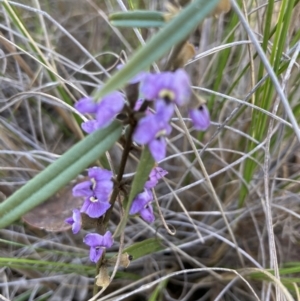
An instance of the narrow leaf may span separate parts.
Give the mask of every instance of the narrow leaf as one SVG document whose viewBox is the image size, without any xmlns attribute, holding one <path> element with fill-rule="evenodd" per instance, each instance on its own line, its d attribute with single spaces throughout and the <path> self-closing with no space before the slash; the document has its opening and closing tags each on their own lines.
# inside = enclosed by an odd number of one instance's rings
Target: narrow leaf
<svg viewBox="0 0 300 301">
<path fill-rule="evenodd" d="M 166 24 L 165 23 L 164 15 L 163 13 L 158 11 L 137 10 L 135 11 L 119 12 L 109 15 L 109 19 L 112 25 L 116 27 L 133 27 L 144 28 L 157 27 L 161 27 Z"/>
<path fill-rule="evenodd" d="M 126 224 L 129 212 L 132 202 L 138 193 L 142 192 L 144 188 L 144 185 L 148 178 L 151 171 L 154 166 L 155 162 L 148 148 L 146 147 L 145 147 L 141 155 L 140 161 L 138 166 L 137 171 L 133 180 L 132 185 L 129 196 L 126 206 L 124 215 L 116 230 L 114 234 L 115 237 L 119 236 L 122 232 Z"/>
<path fill-rule="evenodd" d="M 161 242 L 158 238 L 151 238 L 145 240 L 141 242 L 135 243 L 124 250 L 123 253 L 127 253 L 132 256 L 132 260 L 135 260 L 148 254 L 152 254 L 156 252 L 164 249 L 164 247 Z"/>
<path fill-rule="evenodd" d="M 70 149 L 61 157 L 17 191 L 0 205 L 0 229 L 7 226 L 19 218 L 24 214 L 30 210 L 43 202 L 63 187 L 87 167 L 94 162 L 106 151 L 110 148 L 121 135 L 121 126 L 118 122 L 114 122 L 109 127 L 95 132 L 89 135 Z"/>
</svg>

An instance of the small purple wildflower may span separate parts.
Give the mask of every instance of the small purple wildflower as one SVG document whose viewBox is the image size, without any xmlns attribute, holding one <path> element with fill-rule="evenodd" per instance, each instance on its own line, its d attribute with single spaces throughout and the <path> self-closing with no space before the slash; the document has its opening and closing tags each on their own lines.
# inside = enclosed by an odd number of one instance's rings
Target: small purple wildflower
<svg viewBox="0 0 300 301">
<path fill-rule="evenodd" d="M 131 215 L 139 214 L 143 220 L 144 220 L 149 223 L 152 223 L 155 219 L 154 213 L 153 212 L 153 208 L 151 203 L 153 199 L 153 197 L 152 192 L 148 189 L 144 189 L 144 191 L 136 196 L 132 203 L 129 213 Z"/>
<path fill-rule="evenodd" d="M 75 107 L 79 112 L 83 114 L 87 113 L 96 115 L 96 119 L 87 121 L 82 123 L 81 127 L 85 132 L 90 133 L 98 129 L 106 127 L 115 119 L 116 115 L 120 113 L 124 106 L 124 99 L 123 95 L 119 92 L 116 91 L 109 94 L 102 99 L 100 103 L 95 103 L 92 98 L 88 97 L 83 98 L 78 101 L 75 105 Z"/>
<path fill-rule="evenodd" d="M 174 108 L 173 104 L 169 103 L 169 105 L 162 100 L 158 100 L 156 103 L 156 114 L 148 115 L 141 119 L 138 124 L 133 136 L 134 141 L 140 144 L 148 144 L 149 149 L 153 157 L 157 162 L 165 158 L 166 152 L 166 142 L 164 136 L 169 135 L 172 129 L 168 122 L 173 114 Z"/>
<path fill-rule="evenodd" d="M 97 263 L 98 261 L 101 257 L 105 248 L 110 248 L 113 244 L 113 238 L 111 232 L 107 231 L 103 236 L 99 234 L 95 233 L 91 233 L 86 235 L 83 241 L 86 245 L 90 246 L 90 253 L 89 257 L 92 262 Z"/>
<path fill-rule="evenodd" d="M 80 211 L 85 213 L 92 218 L 97 218 L 105 214 L 105 213 L 110 207 L 109 199 L 112 192 L 113 187 L 112 176 L 112 172 L 98 167 L 93 167 L 88 170 L 88 175 L 90 180 L 77 184 L 73 189 L 73 195 L 77 197 L 86 197 L 86 198 Z"/>
<path fill-rule="evenodd" d="M 146 182 L 144 187 L 147 189 L 150 189 L 155 187 L 160 179 L 166 175 L 168 174 L 168 172 L 162 168 L 157 166 L 152 169 L 149 175 L 149 180 Z"/>
<path fill-rule="evenodd" d="M 104 202 L 108 201 L 113 188 L 113 183 L 111 179 L 113 175 L 111 171 L 97 167 L 93 167 L 88 169 L 88 175 L 90 180 L 80 183 L 75 186 L 72 191 L 75 197 L 95 197 Z"/>
<path fill-rule="evenodd" d="M 81 214 L 79 210 L 77 209 L 73 209 L 73 212 L 72 217 L 65 219 L 65 222 L 71 225 L 72 225 L 72 230 L 73 234 L 77 234 L 80 231 L 82 223 Z"/>
<path fill-rule="evenodd" d="M 80 211 L 86 213 L 89 217 L 94 218 L 98 218 L 105 214 L 107 210 L 111 207 L 110 203 L 107 201 L 102 201 L 97 198 L 93 196 L 91 197 L 86 198 L 82 206 Z"/>
<path fill-rule="evenodd" d="M 193 109 L 189 110 L 189 115 L 193 123 L 195 129 L 200 131 L 204 131 L 209 127 L 210 123 L 210 119 L 209 112 L 206 106 L 204 105 L 200 105 L 197 109 Z"/>
<path fill-rule="evenodd" d="M 190 81 L 188 74 L 182 69 L 178 69 L 177 71 L 173 72 L 164 72 L 157 74 L 149 74 L 145 76 L 140 85 L 140 91 L 143 97 L 148 100 L 152 100 L 163 99 L 168 102 L 173 102 L 180 106 L 186 104 L 189 100 L 191 94 Z"/>
</svg>

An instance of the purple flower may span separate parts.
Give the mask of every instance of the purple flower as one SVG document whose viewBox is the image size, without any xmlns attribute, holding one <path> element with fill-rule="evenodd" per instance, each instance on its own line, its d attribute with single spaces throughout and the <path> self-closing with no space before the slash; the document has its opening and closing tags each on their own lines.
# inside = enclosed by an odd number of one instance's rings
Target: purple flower
<svg viewBox="0 0 300 301">
<path fill-rule="evenodd" d="M 83 98 L 78 101 L 75 105 L 75 107 L 79 112 L 83 114 L 87 113 L 96 115 L 96 119 L 87 121 L 82 123 L 81 127 L 85 132 L 90 133 L 98 129 L 106 127 L 115 119 L 116 115 L 120 113 L 124 106 L 124 98 L 121 93 L 116 91 L 109 94 L 102 99 L 100 103 L 95 103 L 92 98 L 88 97 Z"/>
<path fill-rule="evenodd" d="M 157 166 L 153 168 L 149 175 L 149 179 L 145 184 L 145 188 L 150 189 L 155 187 L 160 179 L 165 176 L 168 172 L 162 168 L 161 168 Z"/>
<path fill-rule="evenodd" d="M 109 199 L 113 189 L 113 183 L 111 179 L 112 177 L 112 172 L 108 170 L 97 167 L 93 167 L 88 170 L 88 175 L 90 179 L 81 183 L 77 184 L 73 189 L 73 195 L 77 197 L 86 197 L 86 198 L 80 211 L 85 213 L 92 218 L 97 218 L 105 214 L 110 207 Z"/>
<path fill-rule="evenodd" d="M 88 175 L 90 180 L 80 183 L 75 186 L 72 191 L 75 197 L 94 197 L 98 199 L 103 202 L 108 202 L 111 193 L 113 188 L 113 183 L 111 179 L 113 175 L 111 171 L 97 167 L 93 167 L 88 170 Z"/>
<path fill-rule="evenodd" d="M 193 109 L 189 110 L 189 115 L 193 123 L 195 129 L 200 131 L 204 131 L 209 127 L 210 123 L 210 119 L 209 112 L 206 106 L 204 105 L 200 105 L 197 109 Z"/>
<path fill-rule="evenodd" d="M 80 211 L 86 213 L 89 217 L 94 218 L 98 218 L 104 215 L 106 212 L 111 206 L 109 202 L 107 201 L 102 201 L 97 198 L 93 196 L 86 198 L 82 206 Z"/>
<path fill-rule="evenodd" d="M 143 220 L 144 220 L 149 223 L 152 223 L 155 219 L 154 213 L 153 212 L 153 208 L 151 203 L 153 199 L 153 195 L 149 189 L 144 189 L 144 191 L 136 196 L 132 203 L 129 213 L 131 215 L 139 214 Z"/>
<path fill-rule="evenodd" d="M 73 234 L 77 234 L 80 231 L 82 223 L 81 214 L 79 210 L 77 209 L 73 209 L 73 213 L 72 217 L 65 219 L 65 222 L 73 226 L 72 227 Z"/>
<path fill-rule="evenodd" d="M 102 235 L 95 233 L 87 234 L 84 239 L 83 241 L 86 245 L 90 246 L 90 253 L 89 257 L 92 262 L 97 263 L 98 261 L 101 257 L 105 248 L 110 248 L 113 244 L 113 238 L 111 232 L 107 231 L 103 237 Z"/>
<path fill-rule="evenodd" d="M 168 102 L 175 102 L 177 105 L 182 106 L 188 102 L 191 94 L 190 81 L 189 77 L 183 69 L 179 69 L 174 72 L 164 72 L 157 74 L 149 74 L 145 76 L 140 85 L 140 90 L 143 97 L 148 100 L 152 100 L 163 99 Z"/>
<path fill-rule="evenodd" d="M 173 114 L 174 108 L 173 104 L 169 103 L 169 105 L 162 100 L 158 100 L 156 103 L 156 114 L 148 115 L 141 119 L 138 124 L 133 136 L 134 141 L 140 144 L 147 144 L 152 155 L 155 160 L 158 161 L 162 160 L 166 154 L 166 142 L 164 136 L 169 135 L 172 129 L 168 122 Z"/>
</svg>

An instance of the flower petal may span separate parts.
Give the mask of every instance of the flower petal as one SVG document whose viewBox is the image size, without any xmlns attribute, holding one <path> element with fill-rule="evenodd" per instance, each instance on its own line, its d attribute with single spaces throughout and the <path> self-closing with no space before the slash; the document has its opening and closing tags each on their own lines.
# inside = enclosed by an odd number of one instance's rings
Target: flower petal
<svg viewBox="0 0 300 301">
<path fill-rule="evenodd" d="M 97 111 L 98 104 L 90 97 L 83 97 L 85 98 L 81 98 L 75 105 L 75 109 L 81 113 L 84 114 L 88 113 L 89 114 L 96 113 Z"/>
<path fill-rule="evenodd" d="M 73 218 L 74 222 L 72 226 L 73 235 L 74 234 L 76 234 L 80 231 L 82 223 L 81 215 L 80 210 L 77 209 L 73 209 Z"/>
<path fill-rule="evenodd" d="M 136 102 L 134 107 L 134 111 L 139 111 L 144 102 L 144 99 L 138 99 Z"/>
<path fill-rule="evenodd" d="M 166 141 L 164 137 L 158 137 L 158 138 L 151 141 L 148 146 L 151 154 L 152 154 L 152 156 L 156 162 L 160 161 L 165 158 L 166 154 Z"/>
<path fill-rule="evenodd" d="M 100 168 L 101 167 L 93 167 L 88 169 L 88 175 L 90 178 L 94 178 L 96 181 L 109 180 L 112 178 L 112 172 L 108 170 Z"/>
<path fill-rule="evenodd" d="M 110 248 L 113 244 L 114 241 L 112 235 L 110 231 L 108 231 L 104 234 L 103 238 L 103 242 L 102 245 L 107 248 Z"/>
<path fill-rule="evenodd" d="M 187 73 L 182 69 L 178 69 L 174 74 L 173 76 L 174 78 L 172 83 L 172 87 L 174 90 L 176 96 L 175 101 L 177 105 L 181 106 L 185 104 L 189 101 L 191 94 L 191 85 L 189 77 Z"/>
<path fill-rule="evenodd" d="M 84 121 L 81 125 L 81 128 L 87 133 L 89 134 L 95 131 L 99 128 L 97 120 L 90 120 L 85 122 Z"/>
<path fill-rule="evenodd" d="M 100 202 L 109 202 L 109 199 L 113 189 L 113 182 L 111 181 L 103 181 L 97 183 L 95 188 L 94 190 L 94 194 Z"/>
<path fill-rule="evenodd" d="M 159 129 L 155 115 L 150 115 L 141 119 L 138 124 L 133 135 L 133 140 L 139 144 L 147 144 L 152 140 L 156 137 L 155 136 Z"/>
<path fill-rule="evenodd" d="M 157 83 L 159 83 L 157 79 L 157 74 L 147 74 L 143 79 L 140 84 L 140 91 L 142 98 L 143 98 L 149 101 L 156 99 L 158 95 L 160 89 L 160 85 Z"/>
<path fill-rule="evenodd" d="M 189 115 L 192 120 L 194 127 L 197 130 L 204 131 L 209 127 L 210 123 L 210 119 L 209 112 L 206 106 L 205 105 L 201 105 L 198 109 L 193 109 L 189 110 Z"/>
<path fill-rule="evenodd" d="M 149 223 L 150 223 L 154 222 L 155 218 L 153 211 L 153 208 L 151 203 L 149 204 L 144 208 L 140 211 L 140 215 L 143 220 Z"/>
<path fill-rule="evenodd" d="M 103 236 L 97 233 L 89 233 L 84 237 L 83 242 L 87 245 L 94 248 L 103 246 Z"/>
<path fill-rule="evenodd" d="M 89 197 L 93 196 L 92 185 L 91 181 L 85 181 L 83 182 L 78 184 L 73 187 L 72 192 L 73 196 L 78 197 Z"/>
<path fill-rule="evenodd" d="M 69 223 L 67 224 L 73 225 L 74 222 L 73 217 L 69 217 L 65 219 L 65 223 Z"/>
<path fill-rule="evenodd" d="M 151 191 L 147 189 L 145 189 L 142 193 L 138 194 L 133 201 L 130 209 L 129 214 L 132 215 L 136 214 L 145 207 L 147 203 L 151 202 L 153 200 L 153 196 Z"/>
<path fill-rule="evenodd" d="M 95 248 L 91 247 L 90 250 L 90 256 L 89 254 L 90 259 L 92 262 L 97 263 L 101 257 L 102 255 L 104 250 L 101 248 Z"/>
<path fill-rule="evenodd" d="M 105 214 L 106 212 L 110 207 L 111 206 L 110 203 L 106 202 L 102 202 L 98 200 L 96 201 L 91 201 L 90 198 L 87 198 L 84 203 L 80 211 L 86 213 L 89 217 L 93 218 L 97 218 Z"/>
<path fill-rule="evenodd" d="M 172 103 L 166 103 L 164 100 L 160 99 L 155 102 L 156 116 L 157 121 L 161 122 L 159 123 L 161 124 L 168 123 L 170 120 L 174 112 L 174 104 Z"/>
<path fill-rule="evenodd" d="M 150 173 L 149 176 L 149 180 L 146 182 L 144 187 L 148 189 L 154 188 L 157 184 L 159 180 L 167 174 L 168 174 L 168 172 L 162 168 L 157 166 L 158 167 L 153 168 Z"/>
<path fill-rule="evenodd" d="M 98 127 L 101 128 L 108 126 L 114 119 L 122 110 L 124 106 L 124 100 L 123 95 L 119 92 L 113 92 L 108 95 L 102 99 L 98 106 L 96 118 L 97 120 Z"/>
</svg>

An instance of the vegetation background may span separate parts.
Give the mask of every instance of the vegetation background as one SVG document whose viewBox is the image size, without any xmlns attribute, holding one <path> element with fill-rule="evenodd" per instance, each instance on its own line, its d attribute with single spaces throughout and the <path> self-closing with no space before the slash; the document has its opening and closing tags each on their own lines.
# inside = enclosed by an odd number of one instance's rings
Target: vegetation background
<svg viewBox="0 0 300 301">
<path fill-rule="evenodd" d="M 148 238 L 161 237 L 164 248 L 133 261 L 127 269 L 120 268 L 115 278 L 98 300 L 300 300 L 300 256 L 299 139 L 299 130 L 290 120 L 291 115 L 299 124 L 300 116 L 299 96 L 300 0 L 265 1 L 261 0 L 236 1 L 246 19 L 243 25 L 235 9 L 207 18 L 191 35 L 189 41 L 196 47 L 196 55 L 184 66 L 191 76 L 194 91 L 207 102 L 213 123 L 207 132 L 199 134 L 193 130 L 184 109 L 180 113 L 184 119 L 184 125 L 178 117 L 172 120 L 173 131 L 168 143 L 168 156 L 160 165 L 170 172 L 156 190 L 159 206 L 168 227 L 163 226 L 156 207 L 157 222 L 149 226 L 140 219 L 130 219 L 125 231 L 125 247 Z M 118 62 L 119 56 L 128 57 L 159 30 L 155 28 L 139 29 L 113 27 L 108 20 L 109 15 L 117 11 L 144 9 L 165 11 L 166 1 L 123 0 L 24 0 L 15 2 L 1 0 L 0 5 L 0 192 L 3 200 L 36 175 L 83 137 L 77 116 L 72 113 L 72 104 L 81 97 L 100 87 Z M 87 300 L 92 297 L 95 267 L 89 263 L 87 247 L 82 244 L 83 235 L 73 236 L 64 221 L 78 201 L 71 196 L 73 182 L 45 203 L 24 216 L 21 220 L 0 231 L 0 300 L 79 300 Z M 249 37 L 249 28 L 255 35 L 256 40 L 261 45 L 278 81 L 272 80 L 272 73 L 264 67 L 265 60 L 258 53 L 259 48 Z M 109 227 L 114 231 L 119 220 L 117 207 Z M 117 144 L 110 153 L 118 161 L 120 150 Z M 117 241 L 111 251 L 117 253 L 119 245 Z M 133 162 L 126 172 L 134 172 Z M 162 67 L 166 57 L 156 64 Z"/>
</svg>

